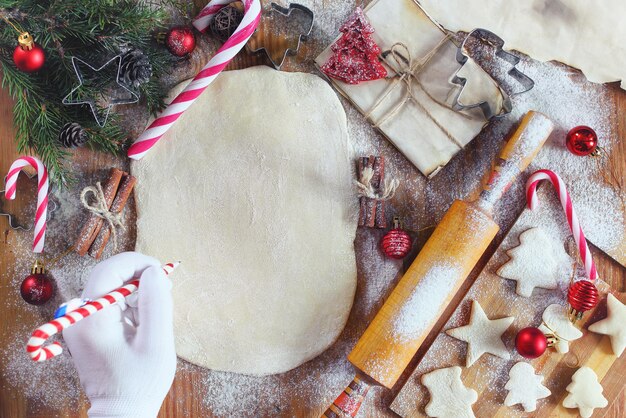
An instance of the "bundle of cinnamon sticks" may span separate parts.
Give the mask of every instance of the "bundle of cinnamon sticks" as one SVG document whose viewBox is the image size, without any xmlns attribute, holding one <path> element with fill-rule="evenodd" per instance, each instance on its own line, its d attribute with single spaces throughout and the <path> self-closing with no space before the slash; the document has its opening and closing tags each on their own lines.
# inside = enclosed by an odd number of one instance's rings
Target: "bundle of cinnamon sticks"
<svg viewBox="0 0 626 418">
<path fill-rule="evenodd" d="M 75 249 L 78 254 L 82 256 L 88 254 L 96 259 L 101 257 L 111 237 L 112 232 L 110 227 L 103 218 L 91 212 L 88 219 L 82 229 L 75 244 Z M 122 212 L 132 192 L 136 182 L 136 178 L 123 171 L 116 168 L 111 168 L 109 174 L 106 184 L 104 184 L 102 189 L 106 206 L 111 213 L 118 214 Z"/>
<path fill-rule="evenodd" d="M 358 226 L 383 229 L 387 227 L 385 212 L 385 200 L 374 199 L 362 196 L 360 198 L 360 205 Z M 364 169 L 368 168 L 373 170 L 373 176 L 371 180 L 372 187 L 379 190 L 384 183 L 385 177 L 385 162 L 383 156 L 370 156 L 358 158 L 357 171 L 358 178 L 361 179 Z"/>
</svg>

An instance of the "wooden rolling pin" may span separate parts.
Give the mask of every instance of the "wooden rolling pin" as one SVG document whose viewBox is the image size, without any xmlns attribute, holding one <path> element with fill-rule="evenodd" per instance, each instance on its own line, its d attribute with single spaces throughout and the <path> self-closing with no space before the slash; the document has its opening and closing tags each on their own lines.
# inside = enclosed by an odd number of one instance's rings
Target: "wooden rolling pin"
<svg viewBox="0 0 626 418">
<path fill-rule="evenodd" d="M 535 156 L 553 130 L 553 123 L 543 114 L 531 110 L 523 118 L 518 128 L 506 144 L 494 166 L 489 179 L 477 200 L 473 202 L 455 201 L 450 208 L 405 274 L 394 289 L 347 358 L 360 372 L 323 415 L 328 418 L 355 416 L 366 394 L 370 384 L 379 384 L 388 388 L 393 386 L 499 230 L 499 227 L 492 217 L 494 205 Z"/>
</svg>

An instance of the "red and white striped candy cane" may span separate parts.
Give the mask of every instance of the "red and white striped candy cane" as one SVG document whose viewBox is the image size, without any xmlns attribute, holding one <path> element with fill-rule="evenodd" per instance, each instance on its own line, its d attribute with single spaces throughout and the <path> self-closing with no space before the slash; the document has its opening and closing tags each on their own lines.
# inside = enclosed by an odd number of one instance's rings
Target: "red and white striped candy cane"
<svg viewBox="0 0 626 418">
<path fill-rule="evenodd" d="M 553 171 L 544 169 L 537 171 L 531 175 L 526 184 L 526 194 L 528 206 L 532 211 L 537 206 L 538 200 L 536 190 L 539 183 L 544 180 L 548 180 L 553 185 L 557 192 L 562 206 L 565 212 L 569 225 L 583 261 L 587 276 L 592 281 L 596 279 L 597 275 L 597 271 L 582 228 L 573 206 L 570 196 L 562 179 Z"/>
<path fill-rule="evenodd" d="M 140 281 L 139 279 L 134 279 L 124 285 L 118 288 L 98 299 L 88 302 L 83 306 L 45 324 L 37 328 L 32 334 L 27 343 L 26 350 L 29 354 L 32 360 L 40 362 L 44 361 L 59 355 L 63 352 L 61 345 L 57 342 L 44 346 L 45 342 L 54 335 L 71 326 L 96 312 L 123 301 L 128 296 L 137 291 Z M 180 263 L 176 262 L 165 264 L 162 268 L 168 276 Z"/>
<path fill-rule="evenodd" d="M 252 35 L 258 25 L 261 14 L 260 0 L 242 0 L 244 7 L 244 14 L 243 19 L 233 34 L 222 46 L 213 57 L 175 99 L 169 104 L 137 139 L 128 151 L 128 157 L 138 160 L 142 158 L 160 139 L 176 121 L 191 105 L 243 47 Z M 214 0 L 209 2 L 195 19 L 193 25 L 200 31 L 207 29 L 214 16 L 220 9 L 234 1 L 232 0 Z"/>
<path fill-rule="evenodd" d="M 6 177 L 5 190 L 5 197 L 9 200 L 14 200 L 16 196 L 17 180 L 20 173 L 24 167 L 30 166 L 37 171 L 38 179 L 37 207 L 36 211 L 34 227 L 34 235 L 33 252 L 38 253 L 42 253 L 44 246 L 46 229 L 48 197 L 49 187 L 48 172 L 45 166 L 39 159 L 29 156 L 24 156 L 19 158 L 12 164 Z"/>
</svg>

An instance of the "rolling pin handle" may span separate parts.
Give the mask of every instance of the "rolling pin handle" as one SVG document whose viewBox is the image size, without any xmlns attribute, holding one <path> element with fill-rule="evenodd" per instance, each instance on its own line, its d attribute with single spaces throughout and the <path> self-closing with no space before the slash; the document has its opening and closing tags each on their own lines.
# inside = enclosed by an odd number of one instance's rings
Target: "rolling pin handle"
<svg viewBox="0 0 626 418">
<path fill-rule="evenodd" d="M 335 418 L 356 417 L 363 401 L 369 390 L 370 386 L 361 376 L 357 375 L 352 381 L 322 415 L 321 418 Z"/>
</svg>

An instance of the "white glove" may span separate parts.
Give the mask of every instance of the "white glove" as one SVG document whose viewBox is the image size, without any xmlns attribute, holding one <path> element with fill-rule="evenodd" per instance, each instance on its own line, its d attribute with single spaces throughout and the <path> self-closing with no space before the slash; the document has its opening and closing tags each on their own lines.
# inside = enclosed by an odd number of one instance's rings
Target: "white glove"
<svg viewBox="0 0 626 418">
<path fill-rule="evenodd" d="M 93 300 L 119 287 L 134 277 L 141 277 L 136 307 L 130 307 L 133 303 L 110 306 L 96 313 L 63 331 L 63 335 L 77 370 L 82 385 L 91 403 L 89 417 L 156 417 L 163 401 L 174 379 L 176 364 L 173 331 L 171 285 L 156 259 L 137 253 L 128 252 L 114 256 L 94 267 L 82 296 Z"/>
</svg>

